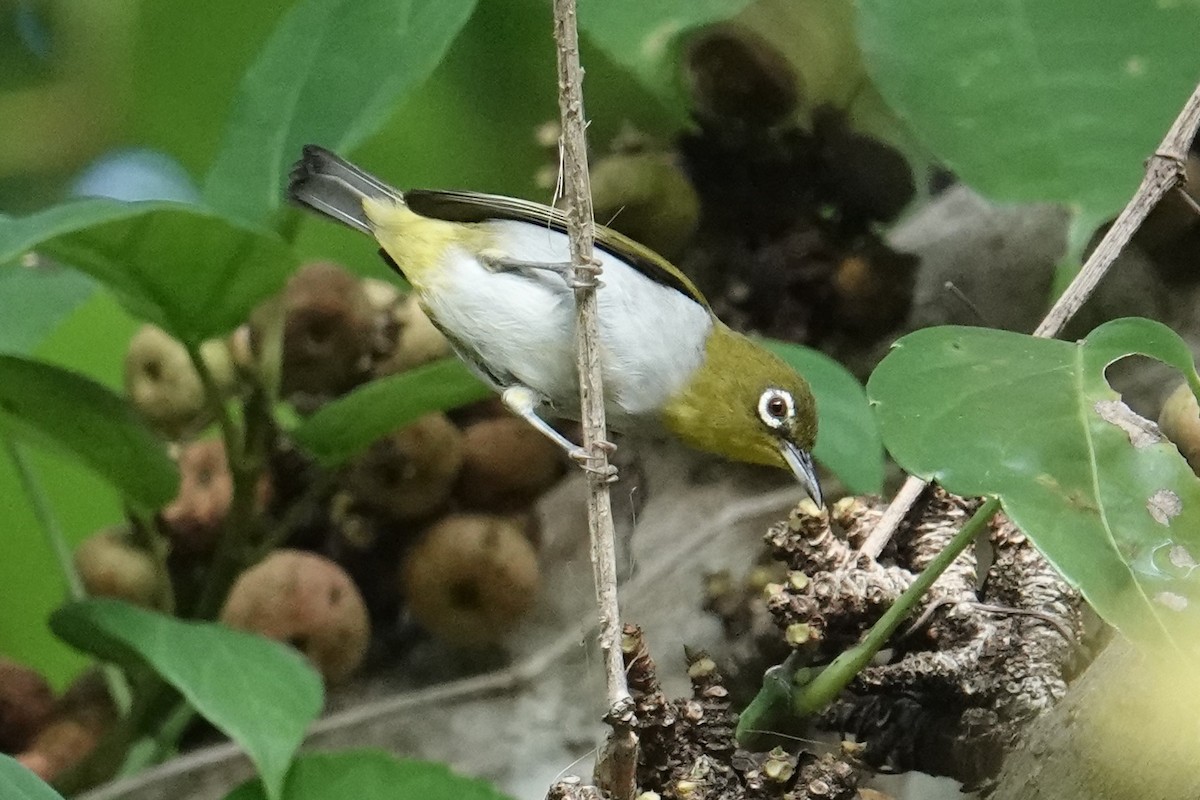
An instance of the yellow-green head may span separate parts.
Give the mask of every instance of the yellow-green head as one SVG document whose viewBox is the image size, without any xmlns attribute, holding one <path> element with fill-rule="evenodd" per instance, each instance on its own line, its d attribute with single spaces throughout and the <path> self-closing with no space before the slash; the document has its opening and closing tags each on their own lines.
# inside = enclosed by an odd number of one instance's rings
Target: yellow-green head
<svg viewBox="0 0 1200 800">
<path fill-rule="evenodd" d="M 716 321 L 707 342 L 704 362 L 685 386 L 665 405 L 662 414 L 665 427 L 690 446 L 735 460 L 778 467 L 793 472 L 813 500 L 820 506 L 823 499 L 810 455 L 817 435 L 816 405 L 808 383 L 776 355 L 721 323 Z"/>
</svg>

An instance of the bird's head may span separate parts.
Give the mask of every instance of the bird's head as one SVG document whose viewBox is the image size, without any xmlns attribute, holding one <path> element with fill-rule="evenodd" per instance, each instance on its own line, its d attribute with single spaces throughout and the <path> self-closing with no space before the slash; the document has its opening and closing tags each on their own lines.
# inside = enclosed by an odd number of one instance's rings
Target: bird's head
<svg viewBox="0 0 1200 800">
<path fill-rule="evenodd" d="M 735 460 L 778 467 L 792 472 L 815 503 L 824 504 L 811 453 L 817 434 L 816 404 L 807 381 L 775 354 L 718 322 L 707 342 L 704 361 L 685 387 L 664 408 L 664 422 L 669 429 L 691 446 Z"/>
</svg>

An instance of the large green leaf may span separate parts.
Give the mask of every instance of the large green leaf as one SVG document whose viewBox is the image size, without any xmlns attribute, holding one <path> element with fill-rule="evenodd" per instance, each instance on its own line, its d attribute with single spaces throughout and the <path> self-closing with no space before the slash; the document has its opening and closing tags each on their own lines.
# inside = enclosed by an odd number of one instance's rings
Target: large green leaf
<svg viewBox="0 0 1200 800">
<path fill-rule="evenodd" d="M 96 382 L 71 371 L 38 361 L 0 354 L 0 426 L 12 428 L 14 433 L 50 442 L 66 450 L 113 485 L 137 508 L 151 512 L 170 501 L 176 494 L 179 478 L 177 467 L 167 454 L 163 443 L 147 429 L 124 400 Z"/>
<path fill-rule="evenodd" d="M 0 796 L 7 800 L 63 800 L 60 795 L 26 768 L 9 756 L 0 753 Z"/>
<path fill-rule="evenodd" d="M 433 71 L 474 8 L 476 0 L 301 0 L 282 20 L 243 79 L 221 148 L 206 181 L 205 194 L 208 202 L 230 214 L 254 222 L 264 222 L 281 206 L 284 179 L 304 144 L 312 142 L 344 151 L 359 145 L 385 122 L 401 98 Z"/>
<path fill-rule="evenodd" d="M 1152 153 L 1197 81 L 1195 43 L 1200 37 L 1200 6 L 1186 2 L 1059 0 L 1055 2 L 990 2 L 986 0 L 859 0 L 859 33 L 870 73 L 887 101 L 935 154 L 968 183 L 994 199 L 1013 201 L 1054 201 L 1072 204 L 1089 220 L 1099 221 L 1121 209 L 1139 182 L 1145 159 Z"/>
<path fill-rule="evenodd" d="M 707 24 L 732 18 L 748 4 L 750 0 L 655 0 L 649 3 L 642 0 L 583 0 L 579 3 L 578 18 L 580 29 L 614 61 L 628 69 L 650 92 L 674 105 L 679 105 L 677 56 L 681 35 Z"/>
<path fill-rule="evenodd" d="M 292 431 L 294 438 L 326 466 L 336 465 L 366 448 L 370 443 L 430 412 L 448 410 L 486 397 L 491 392 L 457 359 L 448 358 L 416 369 L 373 381 L 326 405 Z"/>
<path fill-rule="evenodd" d="M 365 750 L 305 754 L 297 758 L 287 778 L 282 800 L 330 800 L 335 797 L 347 800 L 510 800 L 506 796 L 484 781 L 455 774 L 442 764 L 400 759 L 383 752 Z M 252 780 L 235 789 L 224 800 L 264 800 L 266 796 L 259 780 Z"/>
<path fill-rule="evenodd" d="M 13 262 L 42 243 L 53 238 L 71 234 L 95 225 L 124 220 L 144 213 L 144 207 L 149 204 L 136 204 L 106 199 L 86 199 L 60 204 L 27 216 L 15 217 L 0 215 L 0 265 Z"/>
<path fill-rule="evenodd" d="M 1047 340 L 1002 331 L 955 327 L 926 328 L 901 339 L 872 375 L 867 390 L 877 410 L 885 445 L 904 469 L 963 495 L 999 495 L 1008 514 L 1068 580 L 1077 585 L 1098 612 L 1132 639 L 1200 654 L 1200 484 L 1174 446 L 1156 437 L 1154 427 L 1132 414 L 1104 380 L 1106 366 L 1128 355 L 1140 354 L 1161 360 L 1197 380 L 1189 349 L 1171 330 L 1150 320 L 1122 319 L 1103 325 L 1081 342 Z"/>
<path fill-rule="evenodd" d="M 0 264 L 11 262 L 32 248 L 85 272 L 110 287 L 133 314 L 154 322 L 182 340 L 196 342 L 227 332 L 243 321 L 255 305 L 282 286 L 294 265 L 294 257 L 283 241 L 273 233 L 236 223 L 199 207 L 175 203 L 84 200 L 58 206 L 24 218 L 0 218 Z"/>
<path fill-rule="evenodd" d="M 73 270 L 54 267 L 28 269 L 15 267 L 0 267 L 0 308 L 20 308 L 21 313 L 0 314 L 0 353 L 29 354 L 62 322 L 94 293 L 95 285 L 92 280 Z"/>
<path fill-rule="evenodd" d="M 884 451 L 877 424 L 869 406 L 864 388 L 852 374 L 836 361 L 815 350 L 775 340 L 763 340 L 763 344 L 786 361 L 809 381 L 817 402 L 819 433 L 814 455 L 829 468 L 855 493 L 876 493 L 882 490 L 884 471 Z"/>
<path fill-rule="evenodd" d="M 186 622 L 114 600 L 96 599 L 69 604 L 51 615 L 52 631 L 72 645 L 102 659 L 122 664 L 147 664 L 179 692 L 202 715 L 243 747 L 258 769 L 271 800 L 281 797 L 284 778 L 308 725 L 319 715 L 322 704 L 322 683 L 316 672 L 300 654 L 285 645 L 215 623 Z"/>
</svg>

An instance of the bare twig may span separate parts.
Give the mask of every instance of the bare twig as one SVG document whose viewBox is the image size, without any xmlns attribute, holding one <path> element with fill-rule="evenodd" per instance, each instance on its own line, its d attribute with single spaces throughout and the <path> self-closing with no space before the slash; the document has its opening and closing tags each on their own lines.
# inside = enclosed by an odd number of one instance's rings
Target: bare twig
<svg viewBox="0 0 1200 800">
<path fill-rule="evenodd" d="M 614 526 L 607 477 L 608 466 L 605 413 L 598 343 L 599 335 L 596 293 L 599 265 L 593 255 L 594 221 L 588 174 L 582 88 L 583 71 L 580 64 L 575 0 L 555 0 L 553 6 L 558 69 L 558 82 L 567 223 L 575 281 L 577 358 L 584 446 L 590 454 L 588 508 L 591 551 L 600 622 L 599 639 L 604 661 L 608 707 L 606 720 L 613 729 L 596 770 L 609 794 L 620 800 L 632 800 L 636 789 L 636 745 L 633 705 L 626 682 L 620 644 L 621 629 L 617 590 Z"/>
<path fill-rule="evenodd" d="M 861 552 L 877 558 L 910 510 L 920 497 L 929 484 L 920 478 L 909 477 L 885 511 L 879 522 L 864 542 Z"/>
<path fill-rule="evenodd" d="M 1145 219 L 1162 197 L 1185 180 L 1187 154 L 1200 126 L 1200 84 L 1185 104 L 1156 151 L 1148 160 L 1145 174 L 1137 190 L 1071 282 L 1032 334 L 1037 337 L 1050 338 L 1057 336 L 1089 297 Z M 909 477 L 862 548 L 862 553 L 877 557 L 929 483 L 917 477 Z"/>
</svg>

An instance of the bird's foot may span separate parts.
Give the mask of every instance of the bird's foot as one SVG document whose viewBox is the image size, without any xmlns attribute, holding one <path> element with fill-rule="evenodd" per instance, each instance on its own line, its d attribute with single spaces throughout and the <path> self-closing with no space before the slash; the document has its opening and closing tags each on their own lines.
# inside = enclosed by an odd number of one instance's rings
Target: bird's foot
<svg viewBox="0 0 1200 800">
<path fill-rule="evenodd" d="M 593 255 L 586 264 L 571 269 L 571 276 L 570 285 L 572 289 L 577 290 L 590 288 L 599 289 L 605 284 L 598 277 L 602 272 L 602 262 Z"/>
<path fill-rule="evenodd" d="M 568 451 L 568 456 L 584 471 L 602 477 L 606 483 L 616 483 L 619 476 L 618 468 L 614 465 L 606 462 L 601 466 L 594 464 L 594 460 L 601 457 L 594 454 L 582 446 L 577 446 Z M 610 454 L 615 451 L 616 447 L 613 443 L 606 441 L 595 442 L 593 446 L 605 455 Z"/>
</svg>

